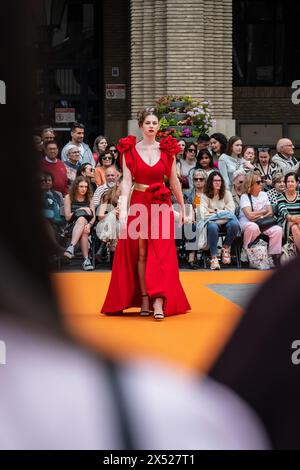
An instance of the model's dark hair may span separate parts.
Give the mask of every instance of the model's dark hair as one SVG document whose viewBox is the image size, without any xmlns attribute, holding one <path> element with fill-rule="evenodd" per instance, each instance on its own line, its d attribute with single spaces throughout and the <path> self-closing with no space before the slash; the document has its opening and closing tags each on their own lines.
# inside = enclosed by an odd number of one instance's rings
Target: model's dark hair
<svg viewBox="0 0 300 470">
<path fill-rule="evenodd" d="M 219 200 L 221 200 L 224 198 L 226 190 L 224 178 L 222 176 L 218 171 L 214 171 L 212 172 L 211 172 L 207 179 L 204 189 L 204 193 L 208 198 L 212 199 L 214 196 L 213 180 L 215 176 L 217 176 L 221 178 L 221 187 L 219 193 Z"/>
<path fill-rule="evenodd" d="M 213 133 L 210 137 L 211 140 L 212 138 L 216 140 L 220 143 L 221 147 L 221 154 L 224 153 L 225 153 L 227 145 L 228 140 L 227 139 L 225 135 L 221 133 Z"/>
<path fill-rule="evenodd" d="M 138 124 L 140 128 L 143 124 L 147 116 L 152 115 L 154 115 L 159 121 L 159 117 L 154 107 L 147 107 L 142 109 L 137 113 L 138 123 Z"/>
<path fill-rule="evenodd" d="M 202 169 L 201 165 L 201 161 L 203 157 L 203 156 L 207 155 L 209 158 L 209 166 L 212 170 L 214 167 L 213 158 L 211 154 L 208 150 L 204 149 L 203 149 L 199 151 L 197 157 L 196 169 Z"/>
</svg>

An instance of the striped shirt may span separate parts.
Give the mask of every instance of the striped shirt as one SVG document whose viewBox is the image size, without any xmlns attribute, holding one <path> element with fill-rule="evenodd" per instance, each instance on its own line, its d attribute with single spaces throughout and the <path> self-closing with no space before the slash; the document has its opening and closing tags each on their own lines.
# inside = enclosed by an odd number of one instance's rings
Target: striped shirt
<svg viewBox="0 0 300 470">
<path fill-rule="evenodd" d="M 295 198 L 293 201 L 289 201 L 287 198 L 285 193 L 281 194 L 278 199 L 278 214 L 279 212 L 278 222 L 282 224 L 286 219 L 288 215 L 300 215 L 300 194 L 297 190 Z"/>
</svg>

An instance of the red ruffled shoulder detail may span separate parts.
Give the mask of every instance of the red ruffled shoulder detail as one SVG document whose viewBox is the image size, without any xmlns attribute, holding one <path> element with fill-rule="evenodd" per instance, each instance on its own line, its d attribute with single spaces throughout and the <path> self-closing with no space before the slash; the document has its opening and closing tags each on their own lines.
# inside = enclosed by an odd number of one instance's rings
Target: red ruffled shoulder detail
<svg viewBox="0 0 300 470">
<path fill-rule="evenodd" d="M 132 175 L 133 176 L 135 175 L 136 167 L 136 162 L 133 154 L 133 150 L 136 144 L 136 137 L 132 135 L 120 139 L 117 148 L 120 153 L 120 160 L 121 168 L 123 165 L 123 157 L 125 158 L 126 164 Z"/>
<path fill-rule="evenodd" d="M 177 141 L 174 137 L 170 136 L 169 136 L 162 139 L 161 138 L 160 145 L 160 149 L 166 153 L 167 153 L 167 155 L 172 157 L 177 154 L 181 152 L 181 148 L 179 146 Z"/>
<path fill-rule="evenodd" d="M 132 147 L 136 145 L 136 137 L 132 135 L 130 135 L 128 136 L 120 139 L 118 144 L 117 147 L 118 150 L 121 154 L 124 153 L 124 152 L 132 149 Z"/>
<path fill-rule="evenodd" d="M 165 173 L 168 178 L 170 178 L 171 170 L 174 160 L 174 156 L 179 153 L 181 152 L 181 148 L 179 146 L 177 141 L 174 137 L 170 136 L 161 139 L 160 144 L 160 148 L 162 152 L 162 159 L 165 165 Z"/>
</svg>

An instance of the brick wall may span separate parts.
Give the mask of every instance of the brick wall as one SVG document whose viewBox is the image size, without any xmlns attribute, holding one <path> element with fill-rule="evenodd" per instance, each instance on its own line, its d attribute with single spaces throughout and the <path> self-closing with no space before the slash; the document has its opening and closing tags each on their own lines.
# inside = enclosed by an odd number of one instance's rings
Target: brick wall
<svg viewBox="0 0 300 470">
<path fill-rule="evenodd" d="M 232 0 L 160 0 L 131 0 L 131 86 L 132 90 L 131 107 L 131 118 L 135 118 L 136 112 L 141 106 L 153 104 L 155 99 L 164 94 L 189 94 L 196 98 L 205 98 L 211 100 L 215 117 L 232 119 Z"/>
<path fill-rule="evenodd" d="M 272 122 L 277 121 L 282 122 L 289 121 L 293 121 L 296 123 L 300 123 L 300 105 L 296 105 L 292 103 L 291 97 L 293 90 L 287 87 L 233 87 L 233 118 L 237 120 L 237 121 L 244 120 Z"/>
</svg>

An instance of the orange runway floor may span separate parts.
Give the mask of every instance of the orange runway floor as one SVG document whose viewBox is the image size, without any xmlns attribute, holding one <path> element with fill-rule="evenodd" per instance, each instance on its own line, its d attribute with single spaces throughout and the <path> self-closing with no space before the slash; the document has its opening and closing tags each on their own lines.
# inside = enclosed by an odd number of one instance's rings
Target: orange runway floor
<svg viewBox="0 0 300 470">
<path fill-rule="evenodd" d="M 198 272 L 180 272 L 180 278 L 191 305 L 192 309 L 189 313 L 167 318 L 162 322 L 155 322 L 152 317 L 139 317 L 137 309 L 131 310 L 123 316 L 115 317 L 108 317 L 99 313 L 106 293 L 110 277 L 110 272 L 76 273 L 54 273 L 54 278 L 67 327 L 78 340 L 99 351 L 103 350 L 120 360 L 129 356 L 141 356 L 161 359 L 175 363 L 188 369 L 206 371 L 220 352 L 228 337 L 237 323 L 243 311 L 238 305 L 212 290 L 208 285 L 228 285 L 235 286 L 238 290 L 240 284 L 260 284 L 270 273 L 247 270 L 244 271 Z"/>
</svg>

